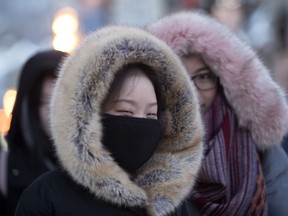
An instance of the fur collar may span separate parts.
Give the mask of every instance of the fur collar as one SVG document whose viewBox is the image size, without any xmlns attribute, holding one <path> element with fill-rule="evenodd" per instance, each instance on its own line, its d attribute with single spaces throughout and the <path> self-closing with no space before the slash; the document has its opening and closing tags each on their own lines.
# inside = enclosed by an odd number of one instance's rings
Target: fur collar
<svg viewBox="0 0 288 216">
<path fill-rule="evenodd" d="M 196 12 L 182 12 L 162 19 L 148 27 L 149 31 L 164 41 L 180 56 L 191 53 L 197 54 L 201 55 L 208 66 L 219 76 L 220 82 L 224 89 L 224 92 L 228 101 L 235 111 L 239 121 L 240 125 L 250 130 L 253 138 L 257 144 L 258 149 L 263 150 L 273 145 L 280 144 L 283 137 L 287 132 L 288 126 L 288 110 L 283 91 L 280 87 L 271 77 L 268 71 L 252 50 L 227 29 L 212 18 Z"/>
<path fill-rule="evenodd" d="M 121 206 L 139 206 L 146 207 L 149 215 L 165 215 L 173 211 L 188 194 L 194 183 L 201 162 L 203 151 L 203 145 L 202 141 L 203 131 L 196 92 L 187 75 L 179 59 L 167 45 L 152 35 L 140 29 L 129 27 L 114 27 L 110 26 L 93 33 L 85 39 L 79 47 L 66 60 L 60 71 L 60 75 L 55 88 L 52 100 L 51 115 L 52 134 L 55 144 L 57 153 L 63 167 L 72 177 L 75 181 L 89 189 L 96 197 Z M 163 117 L 164 135 L 155 154 L 139 171 L 135 178 L 129 177 L 127 173 L 116 164 L 107 150 L 101 144 L 102 129 L 100 114 L 100 106 L 116 73 L 124 64 L 137 62 L 144 63 L 154 69 L 161 83 L 161 87 L 166 96 L 165 101 L 167 108 Z"/>
</svg>

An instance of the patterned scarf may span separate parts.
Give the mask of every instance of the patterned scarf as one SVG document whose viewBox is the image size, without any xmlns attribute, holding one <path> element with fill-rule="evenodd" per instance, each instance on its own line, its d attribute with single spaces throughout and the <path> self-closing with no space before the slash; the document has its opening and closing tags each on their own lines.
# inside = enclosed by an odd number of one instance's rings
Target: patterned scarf
<svg viewBox="0 0 288 216">
<path fill-rule="evenodd" d="M 198 177 L 198 181 L 192 192 L 192 199 L 201 211 L 202 215 L 215 215 L 228 216 L 235 215 L 240 216 L 245 215 L 262 216 L 266 216 L 268 212 L 266 201 L 266 190 L 265 183 L 255 144 L 249 132 L 243 128 L 239 128 L 237 119 L 234 113 L 225 102 L 221 93 L 219 93 L 212 105 L 205 115 L 206 131 L 207 142 L 205 142 L 206 148 L 206 155 Z"/>
</svg>

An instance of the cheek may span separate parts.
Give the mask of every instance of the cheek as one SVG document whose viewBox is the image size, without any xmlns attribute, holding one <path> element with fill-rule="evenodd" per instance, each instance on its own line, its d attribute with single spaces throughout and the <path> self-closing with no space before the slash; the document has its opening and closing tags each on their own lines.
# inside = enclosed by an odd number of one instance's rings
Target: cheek
<svg viewBox="0 0 288 216">
<path fill-rule="evenodd" d="M 216 96 L 217 91 L 216 89 L 214 90 L 204 91 L 199 94 L 200 98 L 200 102 L 202 106 L 203 105 L 205 106 L 205 110 L 207 110 L 212 104 Z"/>
<path fill-rule="evenodd" d="M 49 106 L 47 105 L 41 105 L 39 109 L 39 114 L 41 123 L 43 128 L 46 133 L 49 132 Z"/>
<path fill-rule="evenodd" d="M 208 93 L 207 94 L 207 105 L 210 107 L 214 100 L 216 96 L 216 90 L 212 90 Z"/>
<path fill-rule="evenodd" d="M 45 122 L 45 108 L 42 104 L 39 108 L 39 112 L 40 120 L 42 124 Z"/>
</svg>

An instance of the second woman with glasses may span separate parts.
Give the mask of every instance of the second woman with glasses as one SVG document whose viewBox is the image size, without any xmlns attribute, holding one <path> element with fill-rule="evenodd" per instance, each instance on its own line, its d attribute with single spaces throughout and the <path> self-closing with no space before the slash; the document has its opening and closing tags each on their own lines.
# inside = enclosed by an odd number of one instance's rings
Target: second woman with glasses
<svg viewBox="0 0 288 216">
<path fill-rule="evenodd" d="M 288 111 L 283 92 L 280 88 L 272 79 L 268 71 L 259 60 L 253 51 L 217 22 L 207 16 L 196 13 L 186 13 L 174 14 L 148 27 L 150 31 L 169 44 L 181 58 L 191 79 L 197 87 L 201 105 L 203 118 L 206 127 L 205 156 L 196 186 L 192 191 L 191 199 L 197 206 L 202 215 L 238 215 L 262 215 L 287 215 L 288 179 L 288 165 L 287 158 L 280 145 L 281 140 L 287 131 Z"/>
</svg>

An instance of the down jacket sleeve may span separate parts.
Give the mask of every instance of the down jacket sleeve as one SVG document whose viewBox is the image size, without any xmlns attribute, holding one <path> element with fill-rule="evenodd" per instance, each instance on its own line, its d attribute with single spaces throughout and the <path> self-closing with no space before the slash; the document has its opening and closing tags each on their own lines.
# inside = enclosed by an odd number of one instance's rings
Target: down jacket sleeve
<svg viewBox="0 0 288 216">
<path fill-rule="evenodd" d="M 267 194 L 269 215 L 286 216 L 288 211 L 288 207 L 287 203 L 288 197 L 288 158 L 281 146 L 276 146 L 267 150 L 262 153 L 262 167 L 265 178 L 267 190 Z"/>
</svg>

